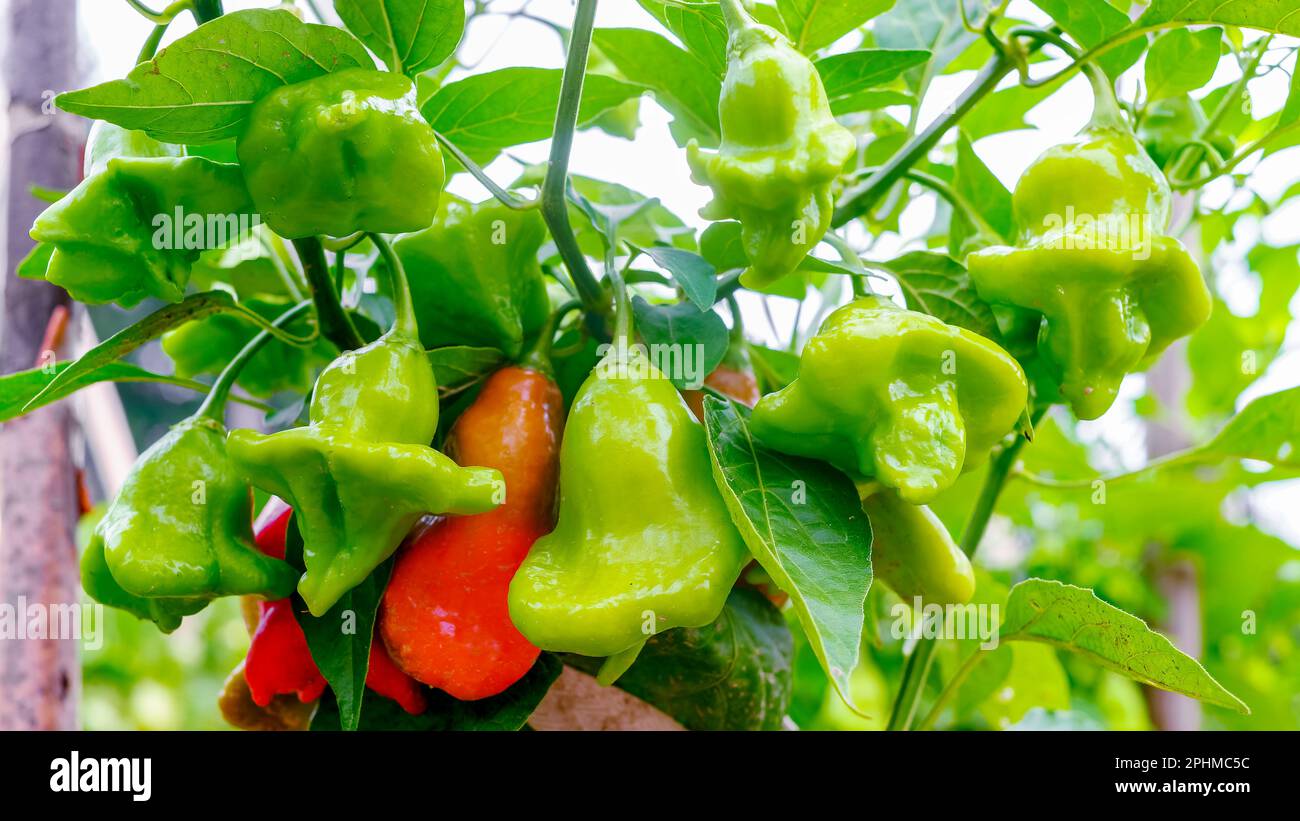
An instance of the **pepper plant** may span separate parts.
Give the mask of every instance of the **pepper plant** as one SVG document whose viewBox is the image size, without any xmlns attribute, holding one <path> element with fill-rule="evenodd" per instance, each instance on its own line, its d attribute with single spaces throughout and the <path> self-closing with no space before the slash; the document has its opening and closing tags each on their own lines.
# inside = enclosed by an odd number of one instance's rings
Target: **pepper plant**
<svg viewBox="0 0 1300 821">
<path fill-rule="evenodd" d="M 151 312 L 76 360 L 0 378 L 5 420 L 102 381 L 156 381 L 207 394 L 199 410 L 145 450 L 104 514 L 89 512 L 82 571 L 87 596 L 171 632 L 222 597 L 243 597 L 251 645 L 220 695 L 221 714 L 240 728 L 521 729 L 537 719 L 558 676 L 595 674 L 691 729 L 1162 727 L 1160 691 L 1202 701 L 1211 726 L 1296 727 L 1287 699 L 1300 681 L 1294 553 L 1241 511 L 1245 500 L 1298 476 L 1300 388 L 1263 392 L 1256 377 L 1280 351 L 1299 272 L 1296 245 L 1256 244 L 1241 260 L 1262 293 L 1253 316 L 1242 315 L 1230 254 L 1299 189 L 1264 195 L 1257 176 L 1300 137 L 1296 4 L 1151 2 L 1132 13 L 1106 0 L 894 0 L 639 0 L 646 28 L 596 28 L 597 0 L 577 0 L 571 22 L 459 0 L 337 0 L 226 10 L 220 0 L 180 0 L 160 11 L 126 0 L 155 26 L 126 77 L 57 96 L 58 108 L 92 121 L 83 183 L 53 200 L 30 230 L 36 244 L 17 274 L 57 284 L 82 303 Z M 654 192 L 570 173 L 576 131 L 642 140 L 641 113 L 652 103 L 667 111 L 681 172 L 712 195 L 698 215 L 673 213 Z M 986 165 L 987 147 L 1079 76 L 1094 110 L 1080 134 L 1034 159 L 1009 189 Z M 559 39 L 564 67 L 477 70 L 461 52 L 467 23 L 501 16 Z M 1180 428 L 1189 446 L 1118 464 L 1091 446 L 1109 416 Z M 1161 569 L 1189 565 L 1203 624 L 1168 623 Z M 175 374 L 151 372 L 130 360 L 158 338 Z M 226 432 L 229 398 L 266 414 Z M 1284 90 L 1274 111 L 1258 114 L 1252 96 L 1270 84 Z M 517 147 L 549 139 L 546 163 L 524 165 Z M 927 102 L 958 83 L 966 86 L 936 117 Z M 1185 373 L 1188 388 L 1168 392 L 1152 374 Z M 198 27 L 161 45 L 183 13 Z"/>
</svg>

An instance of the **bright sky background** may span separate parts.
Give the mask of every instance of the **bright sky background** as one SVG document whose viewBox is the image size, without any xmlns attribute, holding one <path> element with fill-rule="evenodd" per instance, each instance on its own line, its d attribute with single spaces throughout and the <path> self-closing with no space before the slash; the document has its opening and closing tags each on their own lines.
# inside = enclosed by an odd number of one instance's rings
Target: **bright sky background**
<svg viewBox="0 0 1300 821">
<path fill-rule="evenodd" d="M 694 215 L 711 197 L 707 188 L 691 183 L 683 151 L 675 145 L 668 132 L 669 116 L 647 96 L 641 106 L 642 126 L 634 143 L 593 131 L 579 133 L 573 146 L 572 172 L 619 182 L 661 201 L 680 217 L 702 228 L 707 224 Z M 1087 121 L 1093 103 L 1086 82 L 1077 76 L 1060 92 L 1032 111 L 1027 120 L 1036 128 L 987 137 L 976 144 L 977 153 L 1009 189 L 1023 170 L 1042 150 L 1072 137 Z M 80 20 L 87 81 L 95 83 L 124 75 L 152 26 L 118 0 L 81 0 Z M 556 35 L 533 21 L 491 17 L 477 19 L 466 34 L 464 57 L 478 72 L 514 65 L 560 67 L 563 55 Z M 1220 275 L 1240 279 L 1241 286 L 1228 295 L 1231 306 L 1249 314 L 1259 294 L 1232 252 L 1244 255 L 1261 233 L 1271 245 L 1300 241 L 1300 203 L 1294 203 L 1264 220 L 1244 219 L 1238 224 L 1243 240 L 1219 260 Z M 1124 467 L 1135 467 L 1143 462 L 1142 425 L 1122 399 L 1103 419 L 1080 427 L 1085 439 L 1106 439 Z M 1267 485 L 1259 495 L 1266 526 L 1300 544 L 1300 481 Z M 1275 198 L 1300 178 L 1300 147 L 1276 154 L 1254 170 L 1250 184 L 1267 199 Z M 1297 341 L 1297 323 L 1292 323 L 1284 351 L 1242 400 L 1300 384 L 1300 345 Z M 661 29 L 633 0 L 605 0 L 598 6 L 597 26 Z M 972 79 L 973 71 L 939 78 L 926 98 L 920 118 L 921 128 L 943 110 Z M 1256 116 L 1265 116 L 1283 106 L 1288 88 L 1284 72 L 1251 84 Z M 571 0 L 533 0 L 528 6 L 530 13 L 570 25 L 573 11 Z M 773 337 L 757 301 L 742 293 L 747 332 L 761 342 Z M 933 206 L 928 198 L 919 200 L 903 216 L 904 235 L 917 236 L 930 224 Z M 1013 0 L 1009 16 L 1038 23 L 1048 23 L 1048 17 L 1025 0 Z M 773 299 L 771 308 L 777 325 L 787 334 L 795 315 L 793 301 Z M 1232 58 L 1225 56 L 1209 88 L 1230 84 L 1240 75 Z M 477 200 L 487 194 L 464 174 L 451 185 L 452 190 Z M 533 163 L 546 158 L 546 142 L 511 149 L 513 153 Z M 500 160 L 488 169 L 500 181 L 512 179 L 518 169 L 510 160 Z M 906 241 L 879 243 L 872 254 L 884 260 L 905 249 Z M 1124 76 L 1120 89 L 1129 93 L 1141 79 L 1141 64 Z M 193 29 L 192 19 L 187 15 L 170 29 L 168 41 Z M 227 11 L 270 5 L 250 0 L 225 0 Z M 1207 204 L 1218 205 L 1228 187 L 1226 183 L 1207 190 Z M 1142 376 L 1129 377 L 1122 397 L 1140 394 Z M 317 5 L 330 13 L 331 0 L 318 0 Z M 1052 63 L 1034 69 L 1046 73 Z"/>
</svg>

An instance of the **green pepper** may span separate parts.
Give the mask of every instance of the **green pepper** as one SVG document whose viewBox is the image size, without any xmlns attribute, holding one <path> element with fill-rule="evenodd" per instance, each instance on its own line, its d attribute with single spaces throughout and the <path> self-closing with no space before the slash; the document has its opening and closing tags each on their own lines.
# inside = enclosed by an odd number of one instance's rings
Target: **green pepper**
<svg viewBox="0 0 1300 821">
<path fill-rule="evenodd" d="M 928 507 L 906 503 L 893 491 L 872 482 L 860 487 L 864 512 L 868 515 L 872 531 L 872 566 L 874 574 L 910 605 L 915 597 L 928 604 L 962 604 L 970 600 L 975 588 L 975 576 L 969 559 L 955 543 L 938 517 Z"/>
<path fill-rule="evenodd" d="M 1156 101 L 1144 112 L 1138 126 L 1137 135 L 1156 165 L 1165 170 L 1170 162 L 1200 131 L 1206 124 L 1207 120 L 1200 102 L 1186 95 Z M 1233 144 L 1230 138 L 1216 132 L 1208 137 L 1208 142 L 1223 159 L 1232 155 Z"/>
<path fill-rule="evenodd" d="M 341 237 L 359 231 L 394 233 L 420 230 L 433 222 L 445 176 L 441 152 L 434 132 L 419 114 L 413 82 L 402 75 L 365 69 L 347 69 L 279 88 L 256 102 L 237 144 L 237 152 L 253 199 L 267 224 L 278 234 L 291 240 L 321 234 Z"/>
<path fill-rule="evenodd" d="M 523 635 L 541 649 L 593 656 L 616 656 L 615 666 L 625 670 L 649 636 L 674 627 L 700 627 L 716 620 L 749 554 L 714 483 L 704 430 L 692 416 L 670 380 L 657 370 L 640 347 L 617 345 L 608 352 L 578 392 L 565 428 L 560 455 L 560 497 L 557 527 L 535 543 L 510 584 L 509 605 L 511 619 Z"/>
<path fill-rule="evenodd" d="M 166 633 L 178 627 L 182 617 L 200 611 L 213 597 L 256 594 L 275 600 L 290 594 L 299 574 L 287 563 L 267 556 L 256 548 L 252 532 L 253 495 L 231 466 L 222 419 L 227 396 L 239 370 L 270 336 L 263 331 L 237 355 L 219 378 L 198 412 L 177 424 L 138 458 L 115 500 L 100 521 L 82 559 L 83 586 L 93 599 L 154 621 Z M 283 324 L 307 307 L 306 303 L 283 314 L 276 324 Z"/>
<path fill-rule="evenodd" d="M 173 156 L 172 150 L 140 133 L 104 125 L 87 149 L 87 170 L 93 172 L 73 190 L 38 216 L 30 232 L 33 239 L 54 246 L 44 279 L 67 290 L 73 298 L 90 303 L 116 302 L 128 308 L 149 296 L 173 303 L 182 299 L 192 266 L 203 250 L 235 243 L 250 226 L 253 207 L 238 166 L 216 163 L 202 158 Z"/>
<path fill-rule="evenodd" d="M 718 153 L 705 153 L 693 139 L 686 150 L 693 180 L 712 187 L 715 199 L 699 213 L 708 220 L 738 219 L 742 227 L 742 243 L 750 265 L 741 277 L 744 285 L 761 289 L 793 271 L 829 229 L 833 210 L 831 184 L 855 149 L 854 135 L 834 120 L 818 70 L 778 30 L 756 23 L 737 0 L 725 0 L 722 4 L 729 32 L 728 65 L 719 105 L 722 142 Z"/>
<path fill-rule="evenodd" d="M 297 589 L 314 616 L 323 614 L 394 552 L 417 519 L 427 513 L 474 514 L 496 508 L 503 483 L 498 470 L 462 467 L 429 446 L 438 425 L 438 394 L 432 366 L 420 342 L 404 272 L 387 243 L 380 243 L 394 281 L 396 320 L 392 329 L 370 345 L 345 353 L 325 368 L 317 379 L 309 408 L 309 425 L 267 435 L 243 429 L 230 433 L 228 447 L 234 466 L 251 484 L 283 499 L 297 511 L 306 569 Z"/>
<path fill-rule="evenodd" d="M 538 210 L 514 210 L 493 199 L 474 204 L 447 194 L 431 227 L 399 238 L 393 245 L 411 277 L 411 290 L 422 341 L 427 349 L 447 345 L 473 345 L 499 348 L 512 360 L 520 355 L 525 340 L 539 330 L 548 318 L 550 305 L 537 254 L 546 238 L 546 229 Z"/>
<path fill-rule="evenodd" d="M 764 397 L 755 408 L 750 423 L 753 434 L 778 451 L 825 460 L 853 475 L 874 478 L 913 504 L 927 501 L 952 484 L 963 470 L 981 464 L 991 447 L 1014 426 L 1026 405 L 1028 382 L 1015 359 L 992 341 L 928 315 L 901 309 L 887 299 L 871 295 L 834 310 L 802 353 L 797 379 L 781 390 Z"/>
<path fill-rule="evenodd" d="M 1212 300 L 1194 259 L 1176 238 L 1162 235 L 1169 221 L 1171 193 L 1167 182 L 1119 114 L 1107 79 L 1093 78 L 1098 102 L 1092 123 L 1075 141 L 1048 149 L 1024 172 L 1013 193 L 1013 210 L 1020 232 L 1017 247 L 995 246 L 972 253 L 968 259 L 969 273 L 980 295 L 991 303 L 1012 305 L 1041 315 L 1036 347 L 1078 419 L 1096 419 L 1112 405 L 1125 374 L 1146 367 L 1177 338 L 1190 334 L 1208 318 Z"/>
<path fill-rule="evenodd" d="M 188 378 L 201 374 L 218 373 L 231 358 L 257 334 L 257 329 L 246 318 L 226 313 L 218 313 L 180 326 L 162 335 L 161 348 L 174 361 L 176 377 Z M 322 338 L 309 348 L 298 347 L 279 340 L 274 341 L 252 358 L 239 374 L 236 383 L 252 396 L 268 397 L 282 391 L 306 392 L 311 386 L 314 370 L 331 361 L 334 351 L 328 342 Z M 270 320 L 288 308 L 288 301 L 251 298 L 242 301 L 243 305 Z"/>
</svg>

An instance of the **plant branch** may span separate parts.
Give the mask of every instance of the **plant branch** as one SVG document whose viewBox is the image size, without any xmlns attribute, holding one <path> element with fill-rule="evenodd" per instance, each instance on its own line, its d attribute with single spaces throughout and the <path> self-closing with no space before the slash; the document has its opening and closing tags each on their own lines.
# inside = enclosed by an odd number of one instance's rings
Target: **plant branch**
<svg viewBox="0 0 1300 821">
<path fill-rule="evenodd" d="M 292 241 L 301 262 L 316 308 L 320 332 L 343 351 L 352 350 L 361 347 L 365 344 L 346 313 L 334 288 L 331 273 L 325 258 L 324 249 L 319 238 L 309 237 Z"/>
<path fill-rule="evenodd" d="M 525 200 L 514 195 L 502 188 L 489 177 L 483 169 L 446 137 L 435 130 L 435 135 L 440 144 L 477 180 L 499 201 L 511 209 L 523 211 L 539 207 L 539 202 Z"/>
</svg>

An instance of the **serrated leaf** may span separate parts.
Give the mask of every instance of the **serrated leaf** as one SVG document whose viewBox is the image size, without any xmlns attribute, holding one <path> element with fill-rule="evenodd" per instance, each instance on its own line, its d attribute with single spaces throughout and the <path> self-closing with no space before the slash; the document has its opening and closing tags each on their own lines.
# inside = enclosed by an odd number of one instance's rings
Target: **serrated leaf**
<svg viewBox="0 0 1300 821">
<path fill-rule="evenodd" d="M 949 324 L 965 328 L 996 342 L 1001 338 L 991 307 L 978 296 L 964 266 L 950 256 L 926 251 L 915 251 L 883 264 L 898 279 L 909 309 L 929 314 Z"/>
<path fill-rule="evenodd" d="M 717 272 L 714 266 L 702 256 L 682 249 L 662 246 L 654 246 L 643 250 L 660 266 L 669 271 L 673 279 L 690 301 L 701 311 L 707 311 L 716 303 L 717 289 Z"/>
<path fill-rule="evenodd" d="M 359 41 L 348 32 L 332 26 L 305 23 L 286 10 L 251 9 L 220 16 L 164 48 L 151 60 L 136 66 L 125 78 L 57 96 L 56 103 L 64 111 L 142 131 L 165 143 L 206 144 L 238 136 L 253 104 L 280 86 L 300 82 L 347 68 L 373 68 L 373 60 Z"/>
<path fill-rule="evenodd" d="M 637 329 L 651 350 L 653 360 L 656 346 L 669 346 L 665 349 L 676 353 L 674 357 L 678 362 L 695 364 L 692 369 L 659 366 L 678 388 L 698 389 L 703 380 L 724 358 L 729 340 L 727 326 L 715 311 L 701 311 L 692 303 L 679 303 L 671 305 L 652 305 L 640 297 L 634 297 L 632 305 L 635 315 Z M 688 355 L 688 348 L 694 353 Z"/>
<path fill-rule="evenodd" d="M 443 85 L 421 107 L 421 112 L 433 128 L 477 162 L 489 162 L 504 148 L 545 139 L 551 136 L 562 83 L 562 69 L 512 67 L 474 75 Z M 598 74 L 586 77 L 578 117 L 579 125 L 587 125 L 604 112 L 641 93 L 640 87 Z"/>
<path fill-rule="evenodd" d="M 706 396 L 704 413 L 715 480 L 733 520 L 753 554 L 774 582 L 786 593 L 824 670 L 842 697 L 851 704 L 850 675 L 858 662 L 864 619 L 864 602 L 872 581 L 871 554 L 871 529 L 852 480 L 823 462 L 793 457 L 768 450 L 753 438 L 748 427 L 749 410 L 740 404 Z"/>
<path fill-rule="evenodd" d="M 1146 57 L 1145 72 L 1148 102 L 1176 97 L 1200 88 L 1210 81 L 1218 65 L 1221 52 L 1222 30 L 1217 27 L 1194 31 L 1178 29 L 1163 34 L 1154 41 Z"/>
<path fill-rule="evenodd" d="M 1140 619 L 1098 598 L 1092 590 L 1045 579 L 1029 579 L 1014 586 L 1010 591 L 1000 637 L 1004 641 L 1038 641 L 1079 654 L 1091 661 L 1142 683 L 1248 714 L 1249 708 L 1212 678 L 1196 660 L 1178 650 L 1167 638 L 1153 631 Z"/>
<path fill-rule="evenodd" d="M 385 62 L 391 71 L 413 77 L 440 64 L 455 51 L 463 33 L 465 24 L 465 7 L 462 0 L 334 0 L 335 10 L 349 30 Z"/>
</svg>

